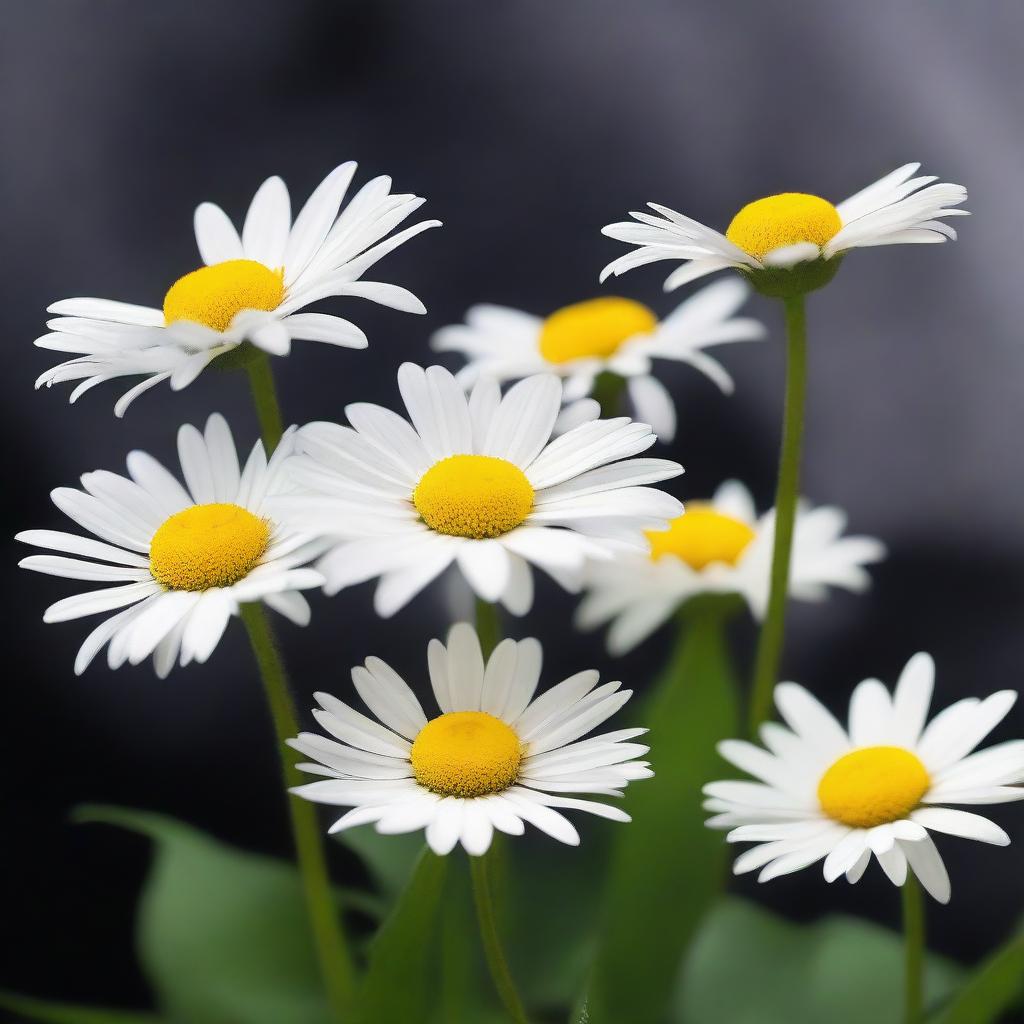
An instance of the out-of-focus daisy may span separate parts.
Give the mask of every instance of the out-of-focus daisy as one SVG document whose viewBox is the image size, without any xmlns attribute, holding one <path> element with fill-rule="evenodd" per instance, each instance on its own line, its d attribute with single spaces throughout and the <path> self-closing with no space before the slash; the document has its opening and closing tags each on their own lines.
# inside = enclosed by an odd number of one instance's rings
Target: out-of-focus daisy
<svg viewBox="0 0 1024 1024">
<path fill-rule="evenodd" d="M 495 381 L 481 378 L 468 398 L 448 370 L 405 363 L 398 371 L 398 384 L 412 424 L 385 408 L 365 403 L 350 404 L 345 411 L 351 427 L 318 421 L 299 429 L 288 470 L 302 492 L 277 498 L 272 507 L 294 528 L 338 541 L 319 563 L 329 593 L 380 576 L 374 605 L 381 616 L 390 616 L 454 562 L 482 600 L 503 603 L 513 614 L 524 614 L 532 605 L 533 587 L 528 562 L 544 570 L 566 588 L 574 591 L 586 556 L 606 557 L 615 546 L 644 544 L 642 530 L 661 528 L 683 508 L 676 499 L 647 485 L 679 475 L 683 467 L 666 459 L 632 458 L 655 443 L 649 426 L 624 417 L 585 422 L 550 440 L 561 405 L 562 383 L 552 375 L 537 375 L 516 383 L 503 398 Z"/>
<path fill-rule="evenodd" d="M 470 361 L 456 376 L 467 388 L 483 375 L 504 382 L 547 371 L 565 378 L 564 400 L 571 403 L 590 394 L 600 373 L 609 372 L 625 378 L 636 419 L 649 423 L 664 441 L 674 438 L 676 420 L 674 404 L 668 390 L 652 373 L 653 358 L 687 363 L 707 375 L 724 393 L 731 393 L 735 385 L 723 366 L 703 350 L 723 343 L 761 339 L 765 333 L 763 325 L 754 319 L 734 317 L 748 293 L 742 283 L 734 280 L 713 284 L 681 304 L 660 323 L 651 309 L 627 298 L 602 297 L 566 306 L 544 319 L 496 305 L 477 305 L 467 311 L 465 324 L 446 326 L 435 334 L 431 343 L 436 350 L 461 352 Z"/>
<path fill-rule="evenodd" d="M 331 296 L 362 297 L 405 312 L 424 313 L 423 303 L 403 287 L 361 279 L 378 260 L 416 234 L 441 223 L 431 219 L 386 236 L 425 202 L 419 196 L 390 193 L 391 179 L 385 175 L 371 180 L 338 212 L 357 166 L 353 161 L 337 167 L 314 191 L 292 223 L 289 193 L 281 177 L 269 177 L 254 194 L 240 235 L 222 209 L 204 201 L 195 211 L 195 233 L 203 266 L 172 283 L 160 309 L 94 298 L 72 298 L 53 303 L 48 311 L 58 316 L 47 323 L 51 332 L 36 340 L 37 346 L 80 355 L 41 374 L 36 386 L 79 380 L 70 401 L 94 386 L 112 378 L 143 375 L 144 379 L 123 395 L 114 408 L 119 417 L 139 394 L 165 379 L 175 391 L 189 385 L 211 361 L 246 342 L 273 355 L 288 355 L 292 339 L 304 339 L 353 348 L 367 347 L 366 336 L 354 323 L 331 314 L 300 312 L 305 306 Z"/>
<path fill-rule="evenodd" d="M 605 266 L 600 280 L 661 259 L 683 262 L 665 281 L 666 291 L 722 269 L 731 268 L 741 271 L 764 293 L 782 296 L 823 286 L 836 272 L 842 255 L 854 248 L 907 243 L 935 243 L 957 238 L 955 230 L 940 218 L 967 215 L 965 210 L 955 209 L 968 198 L 964 186 L 938 182 L 935 176 L 915 176 L 921 164 L 909 162 L 836 206 L 817 196 L 801 193 L 782 193 L 751 202 L 735 215 L 724 235 L 684 215 L 653 202 L 648 204 L 659 216 L 632 211 L 633 221 L 607 225 L 603 234 L 639 247 Z"/>
<path fill-rule="evenodd" d="M 759 782 L 721 781 L 705 786 L 711 827 L 729 829 L 728 841 L 758 843 L 735 860 L 736 874 L 760 869 L 760 882 L 824 861 L 824 878 L 830 882 L 845 874 L 850 882 L 858 881 L 874 854 L 893 884 L 904 885 L 909 867 L 933 897 L 944 904 L 950 897 L 950 882 L 930 831 L 1001 845 L 1009 844 L 1007 833 L 985 817 L 943 805 L 982 805 L 1024 800 L 1024 740 L 1011 740 L 973 754 L 975 749 L 1015 704 L 1017 693 L 1003 690 L 988 697 L 960 699 L 925 725 L 933 691 L 934 663 L 928 654 L 917 654 L 907 663 L 892 696 L 878 679 L 863 680 L 852 693 L 847 730 L 805 689 L 791 682 L 778 685 L 774 700 L 786 724 L 766 723 L 760 727 L 765 749 L 744 741 L 730 740 L 719 745 L 723 756 Z"/>
<path fill-rule="evenodd" d="M 647 761 L 638 761 L 649 749 L 632 741 L 646 732 L 643 728 L 624 729 L 582 739 L 626 704 L 632 692 L 613 681 L 598 687 L 598 671 L 580 671 L 534 699 L 541 669 L 542 651 L 536 639 L 502 640 L 485 664 L 475 630 L 463 623 L 453 626 L 446 645 L 435 638 L 428 647 L 429 675 L 440 715 L 429 720 L 409 685 L 383 661 L 373 657 L 351 671 L 355 689 L 377 720 L 369 718 L 327 693 L 315 694 L 320 707 L 312 713 L 334 740 L 312 733 L 303 733 L 289 745 L 317 762 L 297 765 L 302 770 L 328 778 L 294 788 L 292 792 L 316 802 L 352 808 L 333 824 L 330 833 L 372 822 L 381 834 L 400 834 L 426 829 L 426 842 L 440 856 L 448 853 L 460 842 L 469 854 L 479 857 L 488 850 L 495 830 L 521 836 L 526 822 L 565 844 L 578 845 L 580 836 L 561 810 L 583 810 L 615 821 L 630 821 L 629 816 L 615 806 L 566 794 L 618 797 L 629 782 L 651 776 Z"/>
<path fill-rule="evenodd" d="M 139 663 L 152 653 L 156 674 L 165 678 L 177 660 L 205 662 L 217 645 L 231 615 L 238 613 L 240 603 L 262 601 L 300 626 L 309 623 L 309 606 L 299 591 L 321 585 L 322 575 L 305 565 L 324 548 L 313 539 L 276 524 L 265 512 L 266 497 L 282 484 L 281 468 L 290 450 L 292 434 L 288 433 L 268 462 L 259 441 L 241 469 L 230 429 L 221 415 L 210 416 L 204 434 L 188 424 L 179 428 L 178 451 L 186 487 L 148 453 L 133 450 L 127 458 L 128 478 L 105 470 L 82 475 L 83 490 L 59 487 L 51 493 L 55 506 L 98 539 L 53 530 L 29 530 L 15 539 L 62 554 L 31 555 L 20 562 L 21 567 L 71 579 L 116 584 L 63 599 L 45 610 L 44 622 L 59 622 L 121 609 L 98 625 L 81 647 L 74 666 L 79 675 L 106 644 L 110 668 Z"/>
<path fill-rule="evenodd" d="M 611 620 L 607 646 L 612 654 L 625 653 L 651 634 L 687 600 L 702 593 L 738 594 L 745 599 L 755 617 L 763 618 L 767 605 L 774 532 L 774 510 L 758 517 L 749 491 L 739 481 L 729 481 L 720 486 L 709 503 L 688 502 L 686 513 L 673 521 L 667 530 L 647 532 L 647 551 L 622 551 L 613 559 L 589 562 L 585 574 L 586 593 L 578 609 L 576 623 L 582 629 L 593 629 Z M 885 557 L 884 545 L 871 537 L 843 536 L 847 516 L 834 506 L 798 506 L 791 563 L 790 596 L 807 601 L 823 601 L 830 585 L 856 592 L 866 590 L 871 580 L 864 567 Z"/>
</svg>

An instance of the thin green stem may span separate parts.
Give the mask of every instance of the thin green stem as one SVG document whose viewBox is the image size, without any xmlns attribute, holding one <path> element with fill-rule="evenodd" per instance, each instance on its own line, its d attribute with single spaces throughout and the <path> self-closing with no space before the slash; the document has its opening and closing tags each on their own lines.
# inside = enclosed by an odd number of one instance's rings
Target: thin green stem
<svg viewBox="0 0 1024 1024">
<path fill-rule="evenodd" d="M 476 603 L 476 630 L 484 657 L 487 658 L 494 649 L 501 637 L 501 629 L 498 609 L 497 605 L 477 598 Z"/>
<path fill-rule="evenodd" d="M 283 422 L 269 356 L 263 352 L 253 355 L 246 365 L 252 398 L 258 417 L 262 436 L 267 455 L 271 455 L 283 435 Z"/>
<path fill-rule="evenodd" d="M 603 371 L 598 375 L 593 384 L 591 396 L 601 406 L 601 417 L 607 419 L 620 415 L 622 395 L 626 384 L 625 378 L 610 371 Z"/>
<path fill-rule="evenodd" d="M 342 928 L 335 898 L 332 892 L 315 807 L 301 798 L 289 796 L 289 811 L 297 858 L 312 933 L 322 976 L 334 1020 L 343 1022 L 354 993 L 354 969 Z M 286 788 L 297 785 L 304 780 L 286 749 L 284 741 L 297 735 L 299 727 L 289 692 L 285 670 L 263 604 L 248 603 L 241 606 L 241 614 L 259 669 L 274 724 Z"/>
<path fill-rule="evenodd" d="M 806 326 L 804 296 L 785 299 L 787 350 L 786 386 L 782 438 L 775 501 L 775 529 L 768 604 L 758 643 L 748 719 L 751 733 L 769 716 L 774 687 L 777 682 L 784 637 L 786 605 L 799 480 L 803 433 L 806 384 Z"/>
<path fill-rule="evenodd" d="M 913 873 L 909 872 L 902 890 L 903 926 L 904 936 L 904 963 L 905 973 L 904 1024 L 920 1024 L 923 1020 L 923 971 L 925 947 L 925 913 L 921 887 Z"/>
<path fill-rule="evenodd" d="M 498 935 L 491 885 L 489 867 L 491 854 L 489 852 L 482 857 L 469 857 L 473 893 L 483 948 L 496 989 L 510 1017 L 518 1024 L 528 1024 L 528 1020 L 521 1000 L 511 975 Z"/>
</svg>

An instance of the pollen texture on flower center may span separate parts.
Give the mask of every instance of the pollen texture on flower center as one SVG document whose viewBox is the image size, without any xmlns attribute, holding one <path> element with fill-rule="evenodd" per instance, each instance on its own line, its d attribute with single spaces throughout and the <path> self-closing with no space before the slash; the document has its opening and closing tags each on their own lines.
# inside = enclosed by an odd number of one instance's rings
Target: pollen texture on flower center
<svg viewBox="0 0 1024 1024">
<path fill-rule="evenodd" d="M 651 310 L 639 303 L 625 298 L 602 297 L 563 307 L 547 318 L 542 327 L 539 344 L 541 355 L 549 362 L 558 364 L 589 357 L 606 358 L 614 354 L 622 343 L 633 337 L 652 333 L 657 326 L 657 319 Z"/>
<path fill-rule="evenodd" d="M 165 324 L 183 320 L 198 322 L 220 332 L 226 331 L 237 313 L 244 309 L 271 311 L 279 306 L 284 296 L 283 273 L 279 270 L 275 271 L 256 261 L 245 259 L 237 259 L 202 267 L 178 279 L 166 293 L 163 306 Z"/>
<path fill-rule="evenodd" d="M 267 522 L 238 505 L 225 503 L 211 503 L 190 507 L 171 516 L 157 530 L 150 543 L 150 568 L 155 580 L 170 590 L 203 591 L 211 588 L 229 586 L 244 577 L 258 565 L 269 543 L 270 528 Z"/>
<path fill-rule="evenodd" d="M 424 473 L 413 493 L 413 502 L 424 522 L 438 533 L 475 539 L 495 538 L 522 524 L 533 506 L 534 491 L 522 470 L 509 461 L 491 456 L 459 454 L 440 460 Z"/>
<path fill-rule="evenodd" d="M 648 531 L 646 535 L 650 543 L 650 557 L 655 562 L 667 556 L 677 557 L 699 572 L 711 563 L 721 562 L 734 565 L 756 534 L 746 523 L 723 514 L 708 505 L 690 504 L 685 513 L 672 521 L 666 531 Z"/>
<path fill-rule="evenodd" d="M 496 717 L 482 711 L 458 711 L 444 714 L 432 720 L 418 733 L 412 747 L 410 757 L 415 777 L 420 784 L 434 792 L 445 796 L 478 797 L 501 791 L 511 786 L 517 778 L 522 758 L 521 744 L 514 730 Z"/>
<path fill-rule="evenodd" d="M 918 804 L 929 789 L 930 779 L 927 771 L 916 755 L 902 747 L 876 746 L 856 750 L 845 755 L 832 764 L 821 778 L 818 788 L 818 797 L 822 810 L 834 820 L 855 828 L 868 828 L 905 818 Z"/>
<path fill-rule="evenodd" d="M 822 247 L 836 235 L 843 225 L 836 209 L 830 202 L 816 196 L 800 193 L 783 193 L 757 200 L 744 206 L 734 217 L 726 232 L 726 237 L 744 251 L 760 260 L 768 253 L 778 248 L 804 242 L 810 242 Z"/>
</svg>

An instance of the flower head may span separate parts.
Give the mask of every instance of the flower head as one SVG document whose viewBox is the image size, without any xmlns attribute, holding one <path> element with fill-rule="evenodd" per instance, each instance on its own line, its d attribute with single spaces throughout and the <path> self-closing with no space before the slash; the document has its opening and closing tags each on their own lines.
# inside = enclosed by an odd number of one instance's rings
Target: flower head
<svg viewBox="0 0 1024 1024">
<path fill-rule="evenodd" d="M 711 827 L 729 829 L 728 841 L 758 843 L 735 860 L 736 874 L 760 869 L 760 882 L 824 861 L 824 878 L 830 882 L 845 874 L 851 883 L 860 879 L 873 854 L 893 884 L 902 885 L 911 869 L 931 895 L 944 904 L 950 897 L 950 882 L 930 831 L 1007 846 L 1007 833 L 983 816 L 946 806 L 995 804 L 1024 799 L 1024 740 L 1014 740 L 972 753 L 1015 704 L 1017 693 L 1003 690 L 981 700 L 969 697 L 949 706 L 926 725 L 933 687 L 934 665 L 928 654 L 917 654 L 908 662 L 892 694 L 875 678 L 859 683 L 851 697 L 847 730 L 811 694 L 793 682 L 778 685 L 774 699 L 786 725 L 767 723 L 761 727 L 762 747 L 733 739 L 719 745 L 723 756 L 758 782 L 722 781 L 705 786 Z"/>
<path fill-rule="evenodd" d="M 368 340 L 354 323 L 331 314 L 299 312 L 311 303 L 332 296 L 362 297 L 407 312 L 424 313 L 424 306 L 413 294 L 395 285 L 363 280 L 363 275 L 383 256 L 423 230 L 440 225 L 438 221 L 423 221 L 388 237 L 389 233 L 423 204 L 421 197 L 390 193 L 391 179 L 385 175 L 371 180 L 338 212 L 357 166 L 353 161 L 337 167 L 318 186 L 292 223 L 288 189 L 279 177 L 268 178 L 254 195 L 240 235 L 222 209 L 204 201 L 195 212 L 195 235 L 203 265 L 172 282 L 159 309 L 94 298 L 65 299 L 48 307 L 57 317 L 47 323 L 51 332 L 36 340 L 38 346 L 78 356 L 47 371 L 36 381 L 36 387 L 75 380 L 82 381 L 72 392 L 71 401 L 102 381 L 128 376 L 143 376 L 114 406 L 119 417 L 139 394 L 166 379 L 174 391 L 189 385 L 210 362 L 246 343 L 274 355 L 288 355 L 292 339 L 312 340 L 350 348 L 365 348 Z"/>
<path fill-rule="evenodd" d="M 736 214 L 724 235 L 690 218 L 658 204 L 648 204 L 659 216 L 638 212 L 631 213 L 634 221 L 607 225 L 603 234 L 639 247 L 604 267 L 600 280 L 661 259 L 683 262 L 665 281 L 666 291 L 727 267 L 741 271 L 761 292 L 782 297 L 823 287 L 834 276 L 843 255 L 854 248 L 906 243 L 936 243 L 956 238 L 956 232 L 942 218 L 967 215 L 959 206 L 968 196 L 963 186 L 938 182 L 935 176 L 914 176 L 921 164 L 906 164 L 836 206 L 819 197 L 802 193 L 783 193 L 750 202 Z"/>
<path fill-rule="evenodd" d="M 652 775 L 644 756 L 649 748 L 633 741 L 647 730 L 633 728 L 582 738 L 618 711 L 632 695 L 616 681 L 599 686 L 597 671 L 581 671 L 535 698 L 542 662 L 541 645 L 534 639 L 501 641 L 485 663 L 475 631 L 465 623 L 453 626 L 446 645 L 435 639 L 428 646 L 429 675 L 440 715 L 429 720 L 411 688 L 393 669 L 376 657 L 351 670 L 353 683 L 376 722 L 326 693 L 317 694 L 316 720 L 334 739 L 303 732 L 289 744 L 316 763 L 299 764 L 299 769 L 328 778 L 294 788 L 293 793 L 323 804 L 352 807 L 329 829 L 332 833 L 371 822 L 385 835 L 425 830 L 427 842 L 438 855 L 448 854 L 460 841 L 470 855 L 481 856 L 490 845 L 495 830 L 521 836 L 526 822 L 564 843 L 577 846 L 580 836 L 560 810 L 582 810 L 616 821 L 629 821 L 629 815 L 610 805 L 565 794 L 620 796 L 627 783 Z"/>
<path fill-rule="evenodd" d="M 53 623 L 122 609 L 99 624 L 82 645 L 74 665 L 79 675 L 106 644 L 110 668 L 139 663 L 152 653 L 157 674 L 164 678 L 176 663 L 205 662 L 217 645 L 231 615 L 238 613 L 240 602 L 262 601 L 301 626 L 309 621 L 309 606 L 299 591 L 321 585 L 321 574 L 305 565 L 323 549 L 314 539 L 279 525 L 266 514 L 266 497 L 282 485 L 281 466 L 287 457 L 293 435 L 288 432 L 269 462 L 259 441 L 241 469 L 230 429 L 221 415 L 210 416 L 203 434 L 188 424 L 178 431 L 178 449 L 186 487 L 151 456 L 138 450 L 128 454 L 128 478 L 103 470 L 82 475 L 83 490 L 59 487 L 51 493 L 55 505 L 98 539 L 46 529 L 18 533 L 17 540 L 61 554 L 30 555 L 19 562 L 23 568 L 71 579 L 123 584 L 77 594 L 48 607 L 43 620 Z"/>
</svg>

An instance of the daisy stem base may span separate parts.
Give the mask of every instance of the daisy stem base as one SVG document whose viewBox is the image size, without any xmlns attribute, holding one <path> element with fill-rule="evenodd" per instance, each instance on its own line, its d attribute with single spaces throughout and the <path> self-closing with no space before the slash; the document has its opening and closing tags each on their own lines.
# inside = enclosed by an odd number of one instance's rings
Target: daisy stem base
<svg viewBox="0 0 1024 1024">
<path fill-rule="evenodd" d="M 245 364 L 252 397 L 257 414 L 266 453 L 268 457 L 273 453 L 283 434 L 283 422 L 269 356 L 264 353 L 260 353 Z"/>
<path fill-rule="evenodd" d="M 528 1020 L 521 1000 L 511 975 L 498 934 L 489 867 L 491 859 L 491 850 L 482 856 L 469 858 L 473 895 L 483 948 L 490 972 L 499 996 L 509 1015 L 518 1024 L 528 1024 Z"/>
<path fill-rule="evenodd" d="M 770 714 L 773 690 L 777 682 L 784 637 L 785 618 L 803 439 L 806 384 L 806 321 L 804 296 L 800 295 L 784 299 L 787 341 L 787 365 L 782 438 L 775 501 L 775 528 L 768 605 L 758 642 L 749 710 L 749 726 L 752 735 Z"/>
<path fill-rule="evenodd" d="M 923 970 L 925 946 L 925 923 L 923 899 L 921 888 L 915 876 L 910 872 L 902 888 L 905 984 L 904 1013 L 904 1024 L 920 1024 L 923 1020 Z"/>
<path fill-rule="evenodd" d="M 314 806 L 297 797 L 288 795 L 290 821 L 308 916 L 325 987 L 335 1022 L 345 1021 L 354 993 L 354 971 L 350 954 L 342 929 L 335 898 L 331 888 L 320 830 Z M 259 669 L 275 729 L 285 785 L 291 787 L 303 783 L 303 776 L 296 768 L 284 741 L 299 734 L 299 726 L 288 688 L 286 673 L 263 604 L 248 603 L 241 606 L 241 614 Z"/>
<path fill-rule="evenodd" d="M 501 639 L 501 627 L 498 609 L 498 605 L 476 598 L 476 629 L 484 659 L 488 658 Z"/>
</svg>

